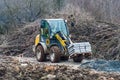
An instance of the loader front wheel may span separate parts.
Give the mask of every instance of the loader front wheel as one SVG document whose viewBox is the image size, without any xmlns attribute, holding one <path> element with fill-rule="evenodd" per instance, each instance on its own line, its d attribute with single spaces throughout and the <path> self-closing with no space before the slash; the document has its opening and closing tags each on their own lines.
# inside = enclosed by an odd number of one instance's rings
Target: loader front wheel
<svg viewBox="0 0 120 80">
<path fill-rule="evenodd" d="M 40 45 L 38 45 L 36 49 L 36 57 L 37 61 L 41 62 L 45 61 L 46 58 L 44 52 L 43 47 Z"/>
<path fill-rule="evenodd" d="M 60 50 L 58 46 L 52 46 L 50 49 L 50 61 L 53 63 L 59 62 L 60 60 Z"/>
<path fill-rule="evenodd" d="M 62 56 L 60 59 L 63 61 L 67 61 L 69 58 L 69 56 Z"/>
<path fill-rule="evenodd" d="M 75 57 L 73 57 L 73 61 L 76 62 L 82 62 L 83 59 L 83 55 L 81 54 Z"/>
</svg>

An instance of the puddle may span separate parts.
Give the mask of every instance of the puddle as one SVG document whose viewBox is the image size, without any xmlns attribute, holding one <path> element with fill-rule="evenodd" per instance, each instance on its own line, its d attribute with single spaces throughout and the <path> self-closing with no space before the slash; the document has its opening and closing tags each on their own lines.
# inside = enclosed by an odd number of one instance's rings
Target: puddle
<svg viewBox="0 0 120 80">
<path fill-rule="evenodd" d="M 111 61 L 113 60 L 108 61 L 100 59 L 96 60 L 87 60 L 82 62 L 80 66 L 86 68 L 94 69 L 98 71 L 102 71 L 113 72 L 120 72 L 120 61 Z"/>
</svg>

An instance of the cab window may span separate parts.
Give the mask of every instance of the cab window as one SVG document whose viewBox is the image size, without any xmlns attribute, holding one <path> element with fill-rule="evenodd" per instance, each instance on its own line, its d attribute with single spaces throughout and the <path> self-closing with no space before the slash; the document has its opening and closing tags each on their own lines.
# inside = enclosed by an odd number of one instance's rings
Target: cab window
<svg viewBox="0 0 120 80">
<path fill-rule="evenodd" d="M 43 22 L 41 22 L 41 35 L 44 37 L 48 38 L 49 36 L 49 26 L 47 22 L 45 21 Z"/>
</svg>

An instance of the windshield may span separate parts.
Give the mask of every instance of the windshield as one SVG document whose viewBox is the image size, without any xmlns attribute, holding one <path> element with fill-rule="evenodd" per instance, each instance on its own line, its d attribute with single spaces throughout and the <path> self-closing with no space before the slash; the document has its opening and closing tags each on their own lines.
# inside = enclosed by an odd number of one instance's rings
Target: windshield
<svg viewBox="0 0 120 80">
<path fill-rule="evenodd" d="M 68 34 L 67 28 L 65 23 L 64 20 L 47 20 L 51 28 L 51 33 L 52 31 L 51 35 L 53 36 L 56 32 L 60 31 L 61 32 L 67 36 Z"/>
</svg>

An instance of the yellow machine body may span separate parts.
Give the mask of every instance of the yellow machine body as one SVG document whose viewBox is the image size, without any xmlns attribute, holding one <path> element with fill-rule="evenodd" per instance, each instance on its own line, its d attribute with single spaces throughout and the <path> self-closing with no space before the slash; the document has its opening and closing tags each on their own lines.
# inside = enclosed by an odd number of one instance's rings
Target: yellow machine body
<svg viewBox="0 0 120 80">
<path fill-rule="evenodd" d="M 55 36 L 64 48 L 66 51 L 66 46 L 67 46 L 65 42 L 67 41 L 65 40 L 64 40 L 59 36 L 61 35 L 56 34 Z"/>
<path fill-rule="evenodd" d="M 35 46 L 37 46 L 40 41 L 40 34 L 38 34 L 35 39 Z"/>
</svg>

